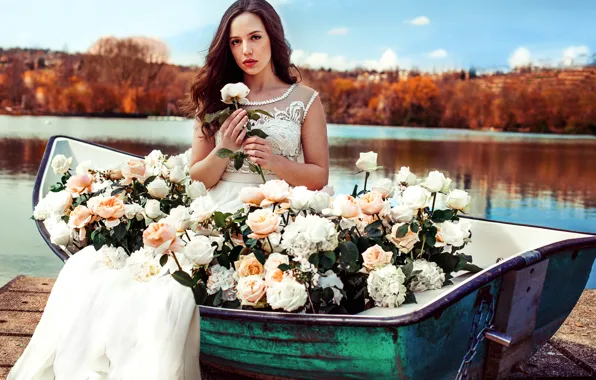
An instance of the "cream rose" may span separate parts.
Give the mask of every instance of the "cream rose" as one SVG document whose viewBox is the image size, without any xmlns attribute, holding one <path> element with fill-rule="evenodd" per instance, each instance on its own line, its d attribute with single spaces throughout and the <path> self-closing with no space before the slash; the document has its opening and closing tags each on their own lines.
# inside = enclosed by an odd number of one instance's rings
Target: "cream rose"
<svg viewBox="0 0 596 380">
<path fill-rule="evenodd" d="M 93 215 L 92 211 L 83 205 L 79 205 L 70 213 L 69 218 L 69 223 L 68 223 L 71 228 L 82 228 L 86 226 L 91 222 Z"/>
<path fill-rule="evenodd" d="M 89 173 L 89 172 L 92 168 L 92 162 L 88 160 L 87 160 L 78 164 L 75 171 L 77 175 L 84 175 Z"/>
<path fill-rule="evenodd" d="M 169 251 L 180 252 L 184 247 L 182 242 L 176 236 L 176 229 L 172 224 L 162 221 L 159 222 L 151 223 L 143 233 L 143 243 L 148 247 L 155 248 L 155 254 L 159 255 L 169 250 Z"/>
<path fill-rule="evenodd" d="M 64 221 L 60 220 L 60 221 L 54 224 L 49 231 L 50 235 L 50 239 L 52 243 L 61 246 L 65 246 L 69 244 L 72 240 L 72 231 Z"/>
<path fill-rule="evenodd" d="M 341 216 L 345 218 L 353 218 L 359 216 L 361 213 L 360 207 L 358 202 L 355 198 L 350 195 L 346 194 L 342 194 L 336 197 L 333 203 L 333 211 L 336 216 Z"/>
<path fill-rule="evenodd" d="M 237 271 L 239 277 L 245 277 L 255 275 L 262 277 L 264 277 L 265 271 L 263 264 L 260 263 L 253 253 L 247 255 L 242 255 L 234 264 L 234 266 Z"/>
<path fill-rule="evenodd" d="M 237 298 L 241 301 L 241 305 L 247 306 L 251 306 L 256 307 L 265 295 L 267 290 L 267 286 L 264 280 L 260 276 L 252 275 L 254 276 L 241 277 L 238 282 L 237 289 Z"/>
<path fill-rule="evenodd" d="M 185 177 L 184 171 L 182 167 L 179 166 L 172 168 L 169 174 L 169 180 L 174 183 L 180 183 Z"/>
<path fill-rule="evenodd" d="M 148 218 L 152 219 L 156 219 L 164 214 L 161 210 L 160 206 L 160 202 L 158 200 L 150 199 L 146 201 L 145 209 L 145 213 Z"/>
<path fill-rule="evenodd" d="M 363 263 L 363 272 L 368 273 L 373 270 L 381 268 L 386 265 L 390 264 L 392 257 L 393 253 L 390 251 L 385 251 L 378 245 L 374 245 L 376 246 L 369 247 L 366 251 L 362 253 Z"/>
<path fill-rule="evenodd" d="M 205 221 L 210 218 L 217 209 L 217 205 L 213 201 L 210 195 L 206 194 L 208 195 L 197 198 L 191 203 L 190 208 L 193 212 L 191 216 L 191 220 L 195 222 L 201 223 Z"/>
<path fill-rule="evenodd" d="M 101 200 L 93 210 L 94 213 L 104 219 L 105 219 L 104 224 L 105 223 L 107 227 L 113 227 L 117 226 L 120 222 L 119 218 L 125 214 L 125 210 L 124 203 L 119 199 L 115 197 L 109 197 Z"/>
<path fill-rule="evenodd" d="M 52 215 L 61 216 L 65 214 L 72 204 L 72 194 L 69 192 L 64 190 L 59 192 L 51 192 L 44 198 L 44 202 L 48 210 Z"/>
<path fill-rule="evenodd" d="M 359 205 L 363 213 L 367 215 L 375 215 L 380 213 L 384 206 L 384 202 L 383 197 L 381 193 L 374 191 L 365 194 L 361 196 L 358 200 Z"/>
<path fill-rule="evenodd" d="M 93 181 L 92 177 L 87 174 L 82 174 L 84 175 L 79 175 L 73 176 L 67 180 L 66 185 L 66 189 L 74 195 L 72 196 L 77 196 L 85 192 L 91 192 L 93 185 Z"/>
<path fill-rule="evenodd" d="M 165 157 L 163 153 L 159 150 L 153 150 L 150 154 L 145 157 L 145 161 L 146 165 L 152 167 L 159 167 L 164 158 Z"/>
<path fill-rule="evenodd" d="M 409 186 L 402 194 L 400 199 L 401 201 L 400 203 L 405 206 L 412 209 L 419 209 L 424 208 L 427 204 L 431 194 L 430 195 L 429 191 L 422 187 L 417 185 Z"/>
<path fill-rule="evenodd" d="M 178 232 L 183 232 L 191 228 L 191 217 L 188 208 L 183 205 L 180 205 L 170 211 L 170 215 L 165 219 L 175 226 Z"/>
<path fill-rule="evenodd" d="M 417 180 L 417 178 L 415 174 L 411 173 L 409 167 L 402 166 L 399 171 L 396 175 L 396 181 L 399 183 L 403 185 L 412 186 L 416 184 Z"/>
<path fill-rule="evenodd" d="M 393 196 L 395 188 L 395 186 L 392 180 L 388 178 L 384 178 L 379 180 L 372 186 L 371 190 L 377 192 L 381 194 L 384 199 L 389 198 Z"/>
<path fill-rule="evenodd" d="M 378 169 L 377 162 L 377 158 L 378 154 L 374 152 L 370 151 L 371 152 L 363 153 L 361 151 L 359 158 L 356 163 L 357 168 L 363 171 L 370 172 L 374 171 Z"/>
<path fill-rule="evenodd" d="M 213 246 L 210 238 L 206 236 L 201 236 L 199 235 L 192 238 L 187 244 L 184 248 L 183 254 L 192 262 L 197 265 L 206 265 L 210 264 L 213 259 L 216 246 Z"/>
<path fill-rule="evenodd" d="M 279 203 L 285 201 L 290 195 L 290 187 L 288 183 L 283 180 L 270 180 L 263 184 L 259 186 L 262 191 L 265 199 L 260 206 L 265 207 L 275 203 Z"/>
<path fill-rule="evenodd" d="M 389 215 L 391 219 L 394 223 L 409 223 L 413 219 L 414 213 L 412 209 L 404 205 L 399 205 L 390 209 Z"/>
<path fill-rule="evenodd" d="M 444 182 L 443 187 L 440 191 L 445 194 L 447 194 L 449 193 L 452 182 L 452 179 L 450 178 L 446 178 Z"/>
<path fill-rule="evenodd" d="M 289 198 L 291 208 L 297 211 L 307 210 L 311 207 L 311 203 L 314 197 L 315 192 L 308 190 L 306 186 L 297 186 L 292 189 Z"/>
<path fill-rule="evenodd" d="M 266 273 L 273 272 L 278 270 L 279 265 L 284 264 L 289 264 L 289 256 L 283 254 L 277 253 L 271 253 L 268 257 L 265 263 L 264 268 Z"/>
<path fill-rule="evenodd" d="M 267 301 L 273 309 L 282 309 L 289 312 L 296 310 L 303 306 L 307 300 L 307 291 L 305 285 L 298 282 L 294 279 L 290 277 L 286 277 L 280 282 L 275 283 L 267 289 Z"/>
<path fill-rule="evenodd" d="M 330 200 L 330 194 L 324 191 L 316 191 L 313 196 L 310 203 L 311 203 L 311 207 L 314 211 L 318 213 L 322 212 L 322 210 L 329 208 Z"/>
<path fill-rule="evenodd" d="M 280 217 L 269 210 L 259 209 L 248 214 L 246 224 L 251 228 L 252 232 L 249 236 L 250 238 L 261 239 L 266 238 L 270 234 L 276 231 L 280 223 Z"/>
<path fill-rule="evenodd" d="M 439 225 L 437 236 L 439 241 L 451 246 L 459 247 L 464 244 L 464 239 L 470 234 L 465 231 L 461 229 L 458 223 L 450 221 L 445 221 Z"/>
<path fill-rule="evenodd" d="M 448 194 L 446 203 L 447 207 L 451 208 L 451 209 L 464 211 L 470 206 L 471 198 L 467 192 L 463 190 L 456 190 L 458 189 L 452 191 Z"/>
<path fill-rule="evenodd" d="M 52 161 L 51 166 L 55 174 L 60 175 L 64 174 L 69 170 L 72 163 L 72 157 L 66 158 L 66 156 L 59 154 L 54 157 Z"/>
<path fill-rule="evenodd" d="M 232 104 L 233 100 L 241 104 L 246 104 L 247 100 L 246 98 L 250 91 L 250 90 L 242 81 L 237 83 L 231 83 L 227 84 L 221 89 L 221 93 L 222 101 L 227 104 Z"/>
<path fill-rule="evenodd" d="M 260 188 L 256 187 L 245 187 L 241 189 L 239 194 L 239 198 L 243 203 L 255 206 L 260 206 L 265 198 L 263 192 Z"/>
<path fill-rule="evenodd" d="M 387 236 L 387 239 L 393 243 L 399 250 L 400 252 L 405 253 L 409 253 L 413 248 L 416 243 L 420 241 L 418 233 L 413 233 L 409 227 L 406 235 L 400 238 L 396 236 L 399 228 L 403 223 L 401 224 L 396 224 L 392 227 L 391 234 Z"/>
<path fill-rule="evenodd" d="M 208 195 L 207 194 L 207 190 L 205 186 L 202 182 L 198 181 L 192 181 L 192 183 L 186 187 L 186 193 L 192 201 L 202 196 Z"/>
<path fill-rule="evenodd" d="M 162 199 L 166 197 L 170 192 L 170 188 L 165 181 L 160 176 L 147 185 L 147 189 L 150 195 L 154 198 L 158 199 Z"/>
<path fill-rule="evenodd" d="M 144 182 L 146 173 L 146 168 L 145 164 L 143 160 L 135 159 L 128 160 L 121 168 L 121 171 L 124 178 L 122 184 L 126 185 L 131 183 L 135 179 L 139 180 L 140 182 Z"/>
<path fill-rule="evenodd" d="M 427 177 L 421 185 L 431 192 L 438 192 L 442 190 L 445 185 L 446 181 L 444 174 L 440 172 L 435 170 L 430 172 Z"/>
</svg>

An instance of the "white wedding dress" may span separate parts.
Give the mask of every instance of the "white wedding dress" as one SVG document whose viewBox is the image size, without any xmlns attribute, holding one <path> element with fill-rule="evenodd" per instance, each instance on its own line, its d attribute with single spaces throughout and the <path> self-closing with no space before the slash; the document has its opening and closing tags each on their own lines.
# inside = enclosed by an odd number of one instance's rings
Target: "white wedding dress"
<svg viewBox="0 0 596 380">
<path fill-rule="evenodd" d="M 171 380 L 200 380 L 199 354 L 200 334 L 199 312 L 190 289 L 180 285 L 168 275 L 156 276 L 147 282 L 140 282 L 126 269 L 112 269 L 105 264 L 105 257 L 90 246 L 78 252 L 67 261 L 58 276 L 41 319 L 27 347 L 8 375 L 8 380 Z M 292 85 L 282 96 L 262 102 L 251 102 L 244 108 L 265 110 L 275 117 L 262 116 L 255 127 L 266 131 L 273 153 L 303 163 L 301 128 L 309 108 L 318 93 L 305 86 Z M 263 181 L 259 175 L 251 173 L 246 165 L 237 171 L 231 162 L 219 183 L 208 191 L 220 211 L 233 212 L 243 206 L 237 197 L 240 189 L 247 186 L 257 186 Z M 273 174 L 265 171 L 267 180 L 276 178 Z"/>
</svg>

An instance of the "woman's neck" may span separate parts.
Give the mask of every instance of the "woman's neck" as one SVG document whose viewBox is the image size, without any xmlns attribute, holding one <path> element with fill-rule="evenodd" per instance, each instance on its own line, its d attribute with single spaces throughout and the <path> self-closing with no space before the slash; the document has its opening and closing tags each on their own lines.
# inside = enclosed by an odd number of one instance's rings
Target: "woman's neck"
<svg viewBox="0 0 596 380">
<path fill-rule="evenodd" d="M 256 75 L 252 75 L 244 74 L 244 82 L 249 88 L 252 93 L 258 94 L 260 93 L 279 86 L 284 84 L 274 73 L 271 67 L 268 67 Z"/>
</svg>

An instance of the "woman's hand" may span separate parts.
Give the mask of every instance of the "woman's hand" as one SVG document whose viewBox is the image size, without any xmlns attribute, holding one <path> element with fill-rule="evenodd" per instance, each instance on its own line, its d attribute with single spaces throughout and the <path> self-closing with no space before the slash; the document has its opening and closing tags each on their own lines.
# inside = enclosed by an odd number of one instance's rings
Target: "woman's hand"
<svg viewBox="0 0 596 380">
<path fill-rule="evenodd" d="M 230 115 L 221 126 L 221 141 L 218 148 L 225 148 L 233 151 L 237 151 L 242 147 L 244 139 L 246 135 L 246 130 L 245 126 L 248 121 L 248 117 L 246 111 L 243 109 L 239 109 L 230 114 Z"/>
<path fill-rule="evenodd" d="M 266 139 L 255 136 L 247 138 L 243 145 L 244 152 L 248 155 L 251 162 L 256 165 L 260 165 L 264 169 L 270 169 L 273 164 L 275 160 L 278 156 L 273 154 L 270 146 Z"/>
</svg>

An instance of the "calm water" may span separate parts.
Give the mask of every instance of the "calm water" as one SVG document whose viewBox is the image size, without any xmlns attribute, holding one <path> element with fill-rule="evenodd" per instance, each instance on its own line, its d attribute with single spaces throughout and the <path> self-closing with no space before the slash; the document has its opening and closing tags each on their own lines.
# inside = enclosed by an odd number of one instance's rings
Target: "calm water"
<svg viewBox="0 0 596 380">
<path fill-rule="evenodd" d="M 379 164 L 386 168 L 375 176 L 390 175 L 402 166 L 409 166 L 412 171 L 421 176 L 434 169 L 440 170 L 453 179 L 456 187 L 466 189 L 473 197 L 472 216 L 587 232 L 596 233 L 596 177 L 593 165 L 596 160 L 596 138 L 586 137 L 531 135 L 477 132 L 461 130 L 343 126 L 329 125 L 331 168 L 330 182 L 338 192 L 350 192 L 355 180 L 361 182 L 362 178 L 353 176 L 355 163 L 360 152 L 373 150 L 379 153 Z M 164 153 L 173 154 L 184 151 L 191 145 L 192 123 L 188 121 L 161 121 L 110 119 L 7 117 L 0 116 L 0 207 L 2 218 L 0 225 L 0 286 L 18 274 L 55 277 L 62 266 L 61 261 L 54 256 L 38 234 L 34 222 L 30 220 L 32 187 L 48 138 L 53 135 L 60 134 L 89 140 L 141 155 L 147 154 L 153 149 L 161 149 Z M 596 267 L 587 286 L 596 288 Z"/>
</svg>

